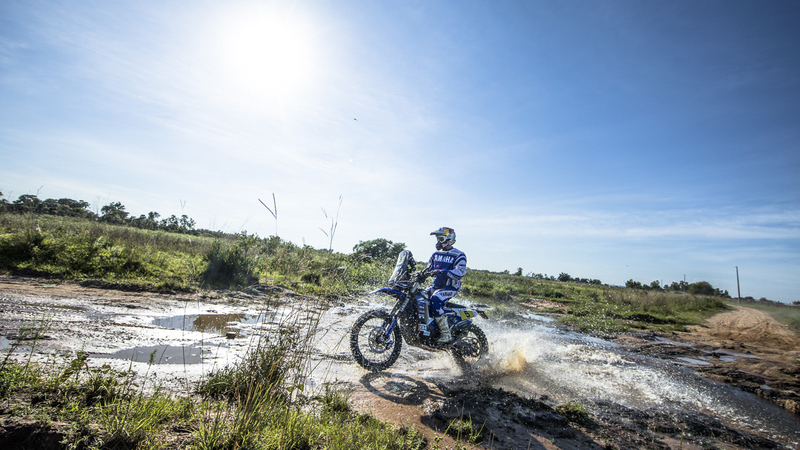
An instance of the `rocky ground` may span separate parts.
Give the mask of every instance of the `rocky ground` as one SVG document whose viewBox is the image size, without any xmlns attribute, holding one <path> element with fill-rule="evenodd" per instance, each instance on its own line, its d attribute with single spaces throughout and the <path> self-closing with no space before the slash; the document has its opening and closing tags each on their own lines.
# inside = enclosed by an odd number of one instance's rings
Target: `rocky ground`
<svg viewBox="0 0 800 450">
<path fill-rule="evenodd" d="M 544 393 L 532 399 L 493 387 L 478 376 L 443 369 L 439 377 L 417 375 L 431 371 L 431 363 L 422 360 L 419 372 L 388 371 L 376 374 L 368 373 L 353 363 L 345 351 L 329 352 L 337 367 L 332 370 L 352 389 L 351 406 L 385 421 L 417 427 L 433 443 L 454 447 L 452 436 L 471 437 L 475 447 L 525 449 L 645 448 L 674 449 L 714 448 L 729 449 L 793 448 L 792 442 L 767 439 L 755 431 L 733 426 L 705 413 L 674 406 L 631 408 L 609 401 L 585 401 L 584 410 L 562 409 Z M 269 287 L 243 293 L 217 292 L 204 295 L 128 292 L 24 277 L 0 277 L 0 346 L 7 348 L 22 328 L 45 319 L 51 321 L 37 355 L 80 348 L 95 354 L 112 356 L 130 347 L 155 348 L 170 347 L 202 353 L 202 364 L 160 364 L 150 374 L 184 392 L 188 379 L 200 377 L 212 366 L 226 364 L 240 356 L 247 349 L 246 333 L 233 329 L 234 339 L 227 333 L 189 333 L 153 324 L 190 307 L 194 312 L 241 317 L 259 314 L 259 299 Z M 745 307 L 714 316 L 705 327 L 697 327 L 688 332 L 665 335 L 646 333 L 618 335 L 609 338 L 636 353 L 672 361 L 679 360 L 702 376 L 753 393 L 797 414 L 800 388 L 800 343 L 795 335 L 765 314 Z M 15 429 L 14 419 L 0 413 L 0 441 Z M 130 355 L 102 360 L 130 367 Z M 273 293 L 291 300 L 294 294 L 274 288 Z M 472 425 L 457 429 L 452 424 L 468 422 Z M 146 370 L 147 364 L 141 361 L 133 366 Z"/>
</svg>

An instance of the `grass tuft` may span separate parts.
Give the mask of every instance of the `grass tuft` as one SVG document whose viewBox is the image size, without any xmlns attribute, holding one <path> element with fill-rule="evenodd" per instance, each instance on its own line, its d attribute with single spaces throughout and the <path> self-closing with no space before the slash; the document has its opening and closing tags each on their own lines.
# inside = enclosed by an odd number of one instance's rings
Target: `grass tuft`
<svg viewBox="0 0 800 450">
<path fill-rule="evenodd" d="M 555 407 L 556 411 L 567 419 L 574 422 L 578 422 L 588 417 L 588 408 L 583 404 L 579 402 L 568 402 L 561 405 Z"/>
</svg>

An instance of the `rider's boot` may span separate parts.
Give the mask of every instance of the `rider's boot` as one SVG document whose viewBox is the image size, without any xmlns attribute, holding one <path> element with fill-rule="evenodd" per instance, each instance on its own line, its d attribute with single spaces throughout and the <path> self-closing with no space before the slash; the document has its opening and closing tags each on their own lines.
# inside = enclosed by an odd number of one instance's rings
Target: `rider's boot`
<svg viewBox="0 0 800 450">
<path fill-rule="evenodd" d="M 444 344 L 452 342 L 452 337 L 447 319 L 448 318 L 444 315 L 435 318 L 436 323 L 440 331 L 440 336 L 436 343 Z"/>
</svg>

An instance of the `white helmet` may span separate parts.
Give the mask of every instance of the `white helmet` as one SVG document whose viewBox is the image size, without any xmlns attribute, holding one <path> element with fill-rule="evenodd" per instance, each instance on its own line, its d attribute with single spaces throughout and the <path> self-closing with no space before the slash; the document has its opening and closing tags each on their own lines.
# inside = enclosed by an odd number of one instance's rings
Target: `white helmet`
<svg viewBox="0 0 800 450">
<path fill-rule="evenodd" d="M 454 229 L 447 227 L 443 227 L 429 234 L 435 235 L 437 240 L 436 247 L 437 250 L 450 250 L 453 246 L 456 240 L 456 234 Z"/>
</svg>

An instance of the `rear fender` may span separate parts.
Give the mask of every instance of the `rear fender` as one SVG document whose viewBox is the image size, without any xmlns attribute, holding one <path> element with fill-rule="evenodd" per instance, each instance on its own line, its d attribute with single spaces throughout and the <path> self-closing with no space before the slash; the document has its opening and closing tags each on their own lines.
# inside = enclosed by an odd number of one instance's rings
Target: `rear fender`
<svg viewBox="0 0 800 450">
<path fill-rule="evenodd" d="M 489 319 L 485 312 L 481 309 L 473 308 L 468 308 L 464 306 L 453 303 L 448 302 L 445 309 L 447 310 L 448 308 L 454 313 L 459 316 L 461 320 L 467 320 L 479 316 L 484 319 Z"/>
</svg>

